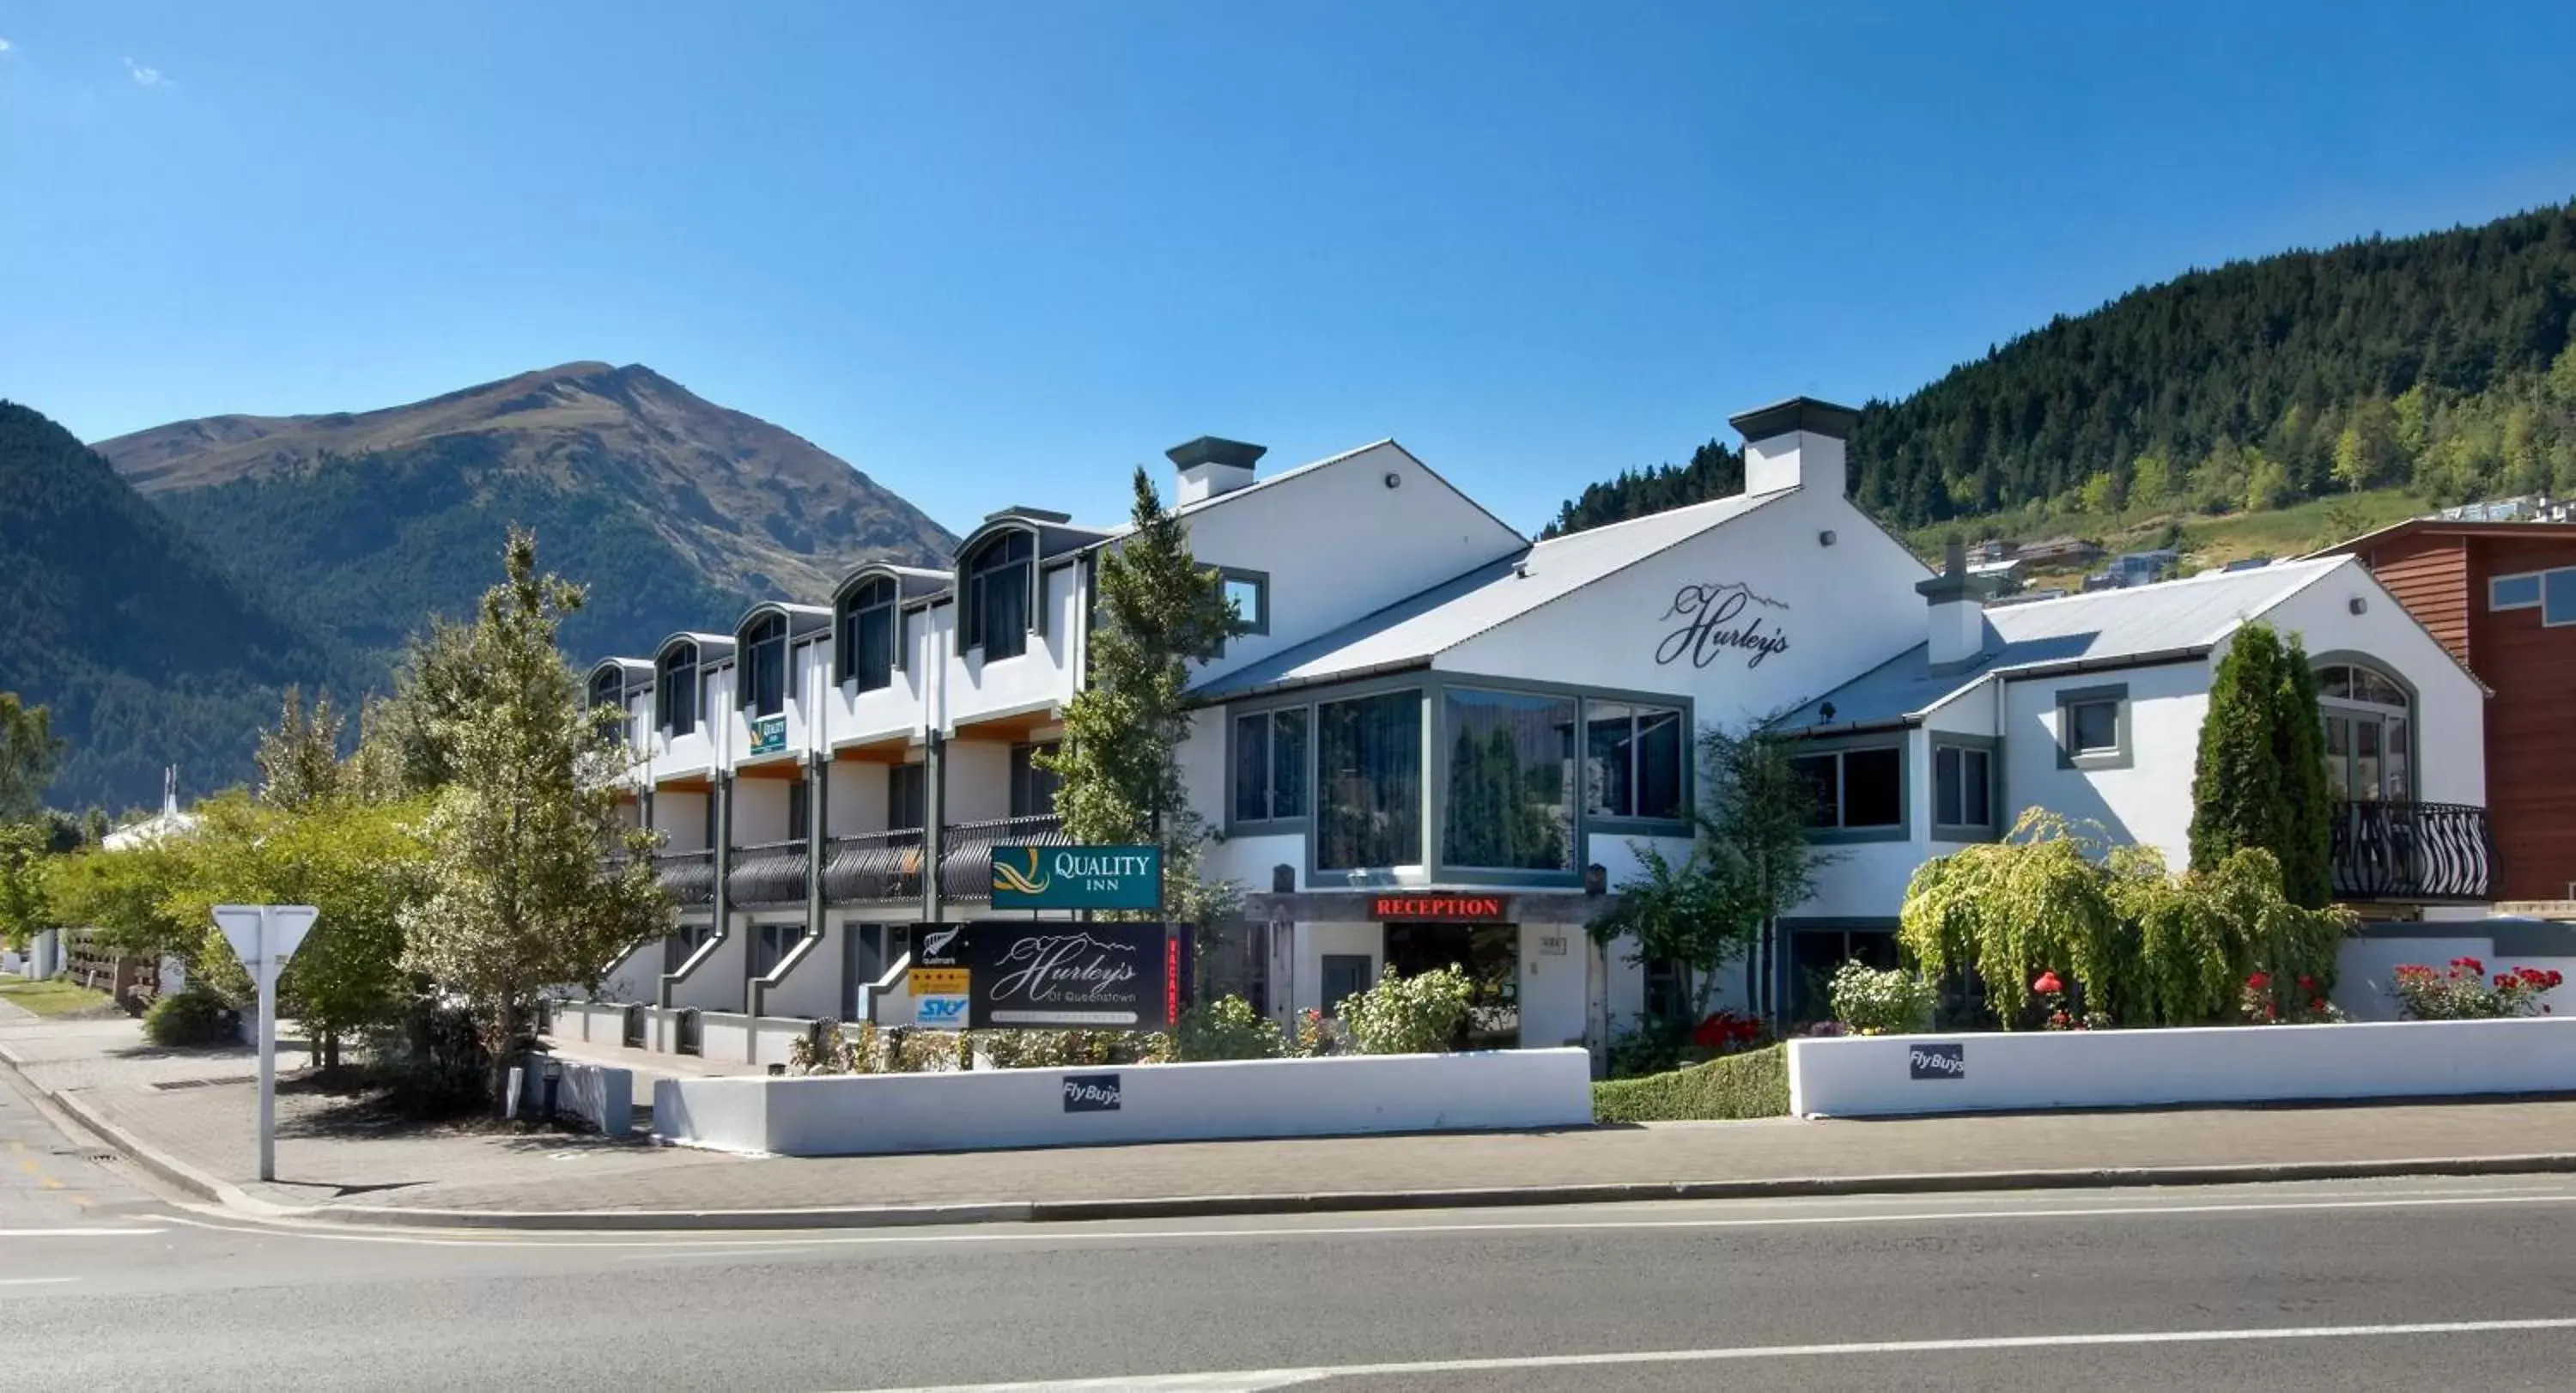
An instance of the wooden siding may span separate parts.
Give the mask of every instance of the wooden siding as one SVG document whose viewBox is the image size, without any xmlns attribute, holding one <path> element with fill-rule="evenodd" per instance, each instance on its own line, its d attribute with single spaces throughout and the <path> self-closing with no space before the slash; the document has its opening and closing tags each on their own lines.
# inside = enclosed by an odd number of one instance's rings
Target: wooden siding
<svg viewBox="0 0 2576 1393">
<path fill-rule="evenodd" d="M 2436 534 L 2422 534 L 2398 537 L 2360 553 L 2381 584 L 2460 661 L 2476 670 L 2467 579 L 2469 538 Z"/>
<path fill-rule="evenodd" d="M 2488 611 L 2487 582 L 2492 576 L 2576 565 L 2576 538 L 2523 539 L 2480 535 L 2466 540 L 2471 549 L 2463 585 L 2474 671 L 2494 692 L 2485 712 L 2489 805 L 2504 870 L 2498 899 L 2535 900 L 2567 898 L 2576 879 L 2576 626 L 2544 627 L 2540 610 Z"/>
</svg>

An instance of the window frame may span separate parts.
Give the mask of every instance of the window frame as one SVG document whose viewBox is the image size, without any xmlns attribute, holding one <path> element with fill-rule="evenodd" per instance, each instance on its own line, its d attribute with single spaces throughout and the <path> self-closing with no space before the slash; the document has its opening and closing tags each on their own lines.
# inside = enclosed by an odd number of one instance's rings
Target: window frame
<svg viewBox="0 0 2576 1393">
<path fill-rule="evenodd" d="M 1591 830 L 1651 835 L 1689 835 L 1689 815 L 1692 804 L 1696 741 L 1689 708 L 1664 701 L 1630 700 L 1610 695 L 1584 695 L 1579 716 L 1580 738 L 1576 755 L 1583 786 L 1578 792 L 1581 816 Z M 1627 707 L 1629 730 L 1627 743 L 1632 810 L 1628 812 L 1593 811 L 1591 795 L 1591 735 L 1594 705 Z M 1648 717 L 1671 715 L 1679 727 L 1676 812 L 1668 818 L 1633 812 L 1633 794 L 1643 784 L 1638 775 L 1642 757 L 1640 727 Z"/>
<path fill-rule="evenodd" d="M 928 767 L 927 763 L 902 762 L 887 764 L 886 830 L 890 833 L 922 833 L 928 812 L 927 783 Z M 898 821 L 899 815 L 908 811 L 903 805 L 909 802 L 919 804 L 909 824 Z M 914 797 L 905 798 L 899 785 L 908 779 L 915 784 Z"/>
<path fill-rule="evenodd" d="M 1835 759 L 1836 801 L 1833 824 L 1808 827 L 1808 839 L 1813 843 L 1848 844 L 1913 840 L 1913 780 L 1911 731 L 1866 733 L 1795 742 L 1789 751 L 1793 761 L 1830 756 Z M 1843 766 L 1849 754 L 1894 751 L 1897 781 L 1896 792 L 1898 819 L 1893 824 L 1846 825 L 1849 782 Z"/>
<path fill-rule="evenodd" d="M 1931 840 L 1949 842 L 1974 842 L 1999 840 L 2006 820 L 2000 742 L 1990 737 L 1935 732 L 1930 739 L 1931 798 L 1929 812 Z M 1940 764 L 1943 753 L 1958 754 L 1964 780 L 1967 755 L 1975 754 L 1984 762 L 1987 817 L 1983 822 L 1950 822 L 1943 819 Z"/>
<path fill-rule="evenodd" d="M 2134 709 L 2127 683 L 2061 688 L 2053 694 L 2056 716 L 2055 737 L 2059 770 L 2088 771 L 2127 769 L 2134 767 Z M 2079 706 L 2113 703 L 2116 738 L 2112 748 L 2080 750 L 2075 746 L 2074 711 Z"/>
<path fill-rule="evenodd" d="M 1268 636 L 1271 631 L 1271 578 L 1268 572 L 1228 566 L 1216 567 L 1220 582 L 1220 594 L 1223 598 L 1223 587 L 1237 583 L 1250 585 L 1254 589 L 1256 613 L 1242 616 L 1246 626 L 1238 631 L 1237 637 Z"/>
<path fill-rule="evenodd" d="M 1299 703 L 1228 711 L 1226 726 L 1226 830 L 1229 835 L 1283 834 L 1309 829 L 1311 822 L 1315 752 L 1313 741 L 1314 714 L 1311 705 Z M 1268 812 L 1259 818 L 1242 816 L 1241 760 L 1245 723 L 1260 721 L 1263 733 L 1263 806 Z M 1278 720 L 1293 713 L 1302 723 L 1298 756 L 1301 799 L 1295 812 L 1278 812 L 1280 760 Z"/>
<path fill-rule="evenodd" d="M 790 627 L 785 614 L 772 612 L 754 617 L 737 638 L 737 709 L 751 719 L 783 714 L 788 703 L 792 669 Z M 774 707 L 765 706 L 764 686 L 774 681 Z"/>
<path fill-rule="evenodd" d="M 655 695 L 655 727 L 672 739 L 695 734 L 703 720 L 703 678 L 698 647 L 693 643 L 686 645 L 687 657 L 666 662 L 656 660 Z M 673 719 L 680 702 L 676 699 L 685 693 L 690 721 L 685 727 L 676 726 Z"/>
<path fill-rule="evenodd" d="M 1040 628 L 1039 560 L 1036 534 L 1027 528 L 1013 527 L 999 530 L 976 545 L 959 563 L 958 640 L 960 652 L 975 651 L 983 663 L 998 662 L 1022 656 L 1028 651 L 1028 638 Z M 1023 592 L 1023 625 L 1012 637 L 1010 651 L 997 651 L 992 634 L 987 631 L 987 608 L 992 586 L 1000 575 L 1021 567 L 1020 586 Z M 1026 555 L 1014 558 L 1007 554 L 1016 546 L 1025 547 Z M 997 553 L 1004 553 L 1003 560 L 990 560 Z"/>
<path fill-rule="evenodd" d="M 835 685 L 852 686 L 860 694 L 892 688 L 894 675 L 903 670 L 902 646 L 903 614 L 899 584 L 890 576 L 873 576 L 846 590 L 837 606 L 834 625 Z M 883 680 L 871 683 L 865 666 L 868 657 L 864 635 L 867 619 L 882 613 L 888 628 L 883 642 L 885 670 Z"/>
<path fill-rule="evenodd" d="M 2576 626 L 2576 567 L 2553 569 L 2543 573 L 2542 590 L 2542 624 L 2547 628 Z M 2557 617 L 2557 607 L 2553 592 L 2562 583 L 2570 588 L 2570 596 L 2565 617 Z"/>
<path fill-rule="evenodd" d="M 1441 709 L 1433 724 L 1440 743 L 1433 755 L 1430 777 L 1439 783 L 1438 852 L 1431 864 L 1477 878 L 1529 876 L 1557 877 L 1580 873 L 1589 858 L 1584 820 L 1587 727 L 1583 699 L 1578 693 L 1530 690 L 1463 681 L 1441 684 L 1436 694 Z M 1457 828 L 1455 802 L 1445 796 L 1456 778 L 1455 757 L 1457 730 L 1450 707 L 1461 699 L 1494 698 L 1563 704 L 1570 712 L 1565 738 L 1571 748 L 1558 758 L 1564 813 L 1565 856 L 1572 864 L 1563 866 L 1495 865 L 1452 858 L 1451 839 Z M 1515 805 L 1525 812 L 1536 808 L 1523 800 Z M 1524 768 L 1543 768 L 1543 759 Z"/>
<path fill-rule="evenodd" d="M 2549 573 L 2548 569 L 2495 575 L 2490 577 L 2487 585 L 2488 611 L 2498 613 L 2543 608 L 2547 586 L 2545 578 Z M 2516 581 L 2531 582 L 2531 599 L 2507 602 L 2499 598 L 2499 588 L 2507 583 Z"/>
<path fill-rule="evenodd" d="M 1026 741 L 1012 744 L 1008 758 L 1008 818 L 1017 819 L 1058 815 L 1054 797 L 1061 787 L 1061 775 L 1037 765 L 1035 757 L 1039 751 L 1060 752 L 1061 741 Z M 1046 807 L 1036 808 L 1033 796 L 1042 782 L 1048 785 Z"/>
</svg>

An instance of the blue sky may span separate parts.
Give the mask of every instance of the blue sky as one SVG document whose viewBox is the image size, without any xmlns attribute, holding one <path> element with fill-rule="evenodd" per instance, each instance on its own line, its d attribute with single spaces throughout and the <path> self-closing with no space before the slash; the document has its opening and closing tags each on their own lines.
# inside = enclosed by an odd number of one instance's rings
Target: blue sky
<svg viewBox="0 0 2576 1393">
<path fill-rule="evenodd" d="M 647 363 L 704 395 L 809 436 L 957 527 L 1012 501 L 1114 515 L 1127 467 L 1202 432 L 1264 442 L 1283 466 L 1392 434 L 1527 530 L 1592 478 L 1686 454 L 1738 409 L 1799 391 L 1851 401 L 1902 394 L 2017 332 L 2197 264 L 2487 218 L 2576 195 L 2576 5 L 2302 5 L 1164 4 L 590 3 L 0 3 L 0 389 L 95 439 L 190 415 L 370 409 L 574 358 Z"/>
</svg>

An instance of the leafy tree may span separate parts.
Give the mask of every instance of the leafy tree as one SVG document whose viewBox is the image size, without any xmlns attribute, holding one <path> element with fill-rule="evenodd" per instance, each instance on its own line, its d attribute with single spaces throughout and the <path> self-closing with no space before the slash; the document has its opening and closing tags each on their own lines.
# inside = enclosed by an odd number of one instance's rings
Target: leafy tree
<svg viewBox="0 0 2576 1393">
<path fill-rule="evenodd" d="M 300 810 L 339 796 L 343 775 L 338 749 L 345 721 L 332 707 L 326 694 L 317 696 L 308 714 L 297 686 L 285 689 L 278 725 L 262 734 L 254 758 L 261 774 L 260 800 L 279 809 Z"/>
<path fill-rule="evenodd" d="M 2117 512 L 2123 503 L 2123 492 L 2119 479 L 2108 470 L 2095 472 L 2084 484 L 2080 492 L 2080 505 L 2086 513 L 2098 516 L 2106 516 Z"/>
<path fill-rule="evenodd" d="M 2287 465 L 2260 452 L 2248 451 L 2249 467 L 2245 507 L 2247 511 L 2268 511 L 2284 507 L 2297 496 Z"/>
<path fill-rule="evenodd" d="M 2129 500 L 2133 506 L 2149 508 L 2165 503 L 2172 487 L 2171 466 L 2161 453 L 2149 453 L 2138 456 L 2132 467 Z"/>
<path fill-rule="evenodd" d="M 16 693 L 0 691 L 0 824 L 31 820 L 41 809 L 63 742 L 52 734 L 49 713 L 44 706 L 23 705 Z"/>
<path fill-rule="evenodd" d="M 191 953 L 200 943 L 204 922 L 173 911 L 186 881 L 187 866 L 179 845 L 185 839 L 173 837 L 113 851 L 94 846 L 46 861 L 42 892 L 50 914 L 60 925 L 90 929 L 104 946 L 117 954 L 154 960 L 162 956 Z"/>
<path fill-rule="evenodd" d="M 493 1096 L 497 1098 L 509 1054 L 523 1036 L 529 998 L 544 987 L 565 983 L 595 984 L 602 967 L 633 942 L 669 933 L 670 909 L 649 865 L 650 835 L 621 827 L 615 778 L 627 758 L 612 711 L 587 707 L 581 683 L 556 644 L 560 619 L 583 603 L 581 587 L 538 570 L 534 535 L 514 529 L 504 552 L 506 580 L 486 593 L 475 625 L 453 636 L 454 686 L 444 696 L 470 690 L 473 701 L 433 705 L 416 690 L 403 693 L 422 721 L 423 756 L 453 776 L 433 796 L 424 822 L 426 894 L 402 908 L 403 964 L 468 1004 L 491 1062 Z"/>
<path fill-rule="evenodd" d="M 0 823 L 0 944 L 22 949 L 35 933 L 54 926 L 49 914 L 45 890 L 46 860 L 53 853 L 45 828 L 34 822 Z"/>
<path fill-rule="evenodd" d="M 1038 757 L 1061 778 L 1055 802 L 1067 835 L 1080 844 L 1128 844 L 1154 841 L 1159 812 L 1167 913 L 1184 922 L 1209 922 L 1229 912 L 1229 887 L 1204 887 L 1197 876 L 1205 822 L 1187 806 L 1177 755 L 1192 726 L 1186 691 L 1191 664 L 1221 657 L 1226 640 L 1245 630 L 1245 621 L 1224 598 L 1220 574 L 1193 557 L 1182 521 L 1164 508 L 1145 469 L 1134 471 L 1130 534 L 1103 555 L 1099 566 L 1097 620 L 1090 642 L 1088 680 L 1067 706 L 1061 750 Z"/>
<path fill-rule="evenodd" d="M 2193 867 L 2215 867 L 2240 848 L 2263 848 L 2278 860 L 2284 885 L 2295 904 L 2322 908 L 2331 898 L 2330 821 L 2321 726 L 2315 687 L 2302 644 L 2294 638 L 2286 647 L 2270 624 L 2255 623 L 2240 630 L 2217 668 L 2201 733 L 2194 785 L 2194 812 L 2188 836 Z"/>
</svg>

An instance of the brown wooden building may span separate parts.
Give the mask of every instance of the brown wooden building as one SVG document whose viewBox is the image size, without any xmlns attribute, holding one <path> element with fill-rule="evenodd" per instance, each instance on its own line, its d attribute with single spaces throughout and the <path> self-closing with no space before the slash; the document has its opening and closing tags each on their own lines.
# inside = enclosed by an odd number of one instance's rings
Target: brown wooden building
<svg viewBox="0 0 2576 1393">
<path fill-rule="evenodd" d="M 2576 524 L 2525 522 L 2456 522 L 2420 518 L 2373 532 L 2320 554 L 2356 554 L 2423 625 L 2493 691 L 2485 711 L 2488 802 L 2502 870 L 2495 898 L 2508 901 L 2576 900 Z"/>
</svg>

